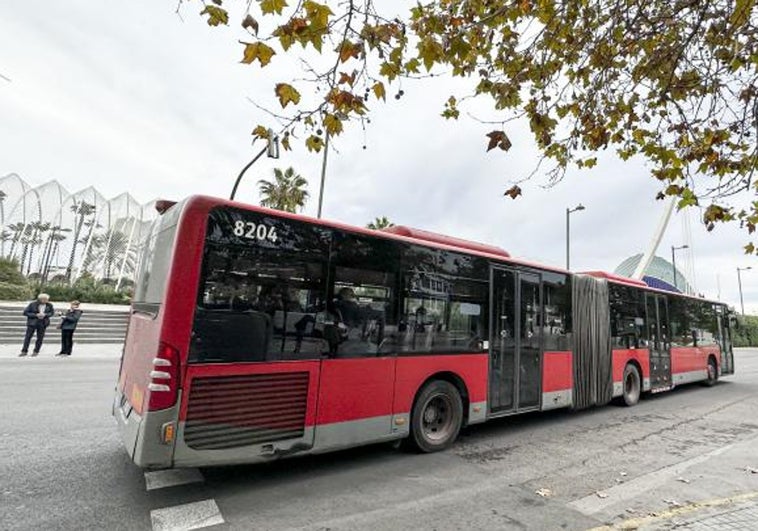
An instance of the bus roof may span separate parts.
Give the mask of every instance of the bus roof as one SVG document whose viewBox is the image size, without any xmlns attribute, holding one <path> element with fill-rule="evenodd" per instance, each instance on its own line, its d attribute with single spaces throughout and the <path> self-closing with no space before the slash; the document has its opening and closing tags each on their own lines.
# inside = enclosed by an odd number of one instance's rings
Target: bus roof
<svg viewBox="0 0 758 531">
<path fill-rule="evenodd" d="M 622 276 L 602 271 L 586 271 L 577 273 L 590 276 L 597 278 L 602 278 L 616 283 L 629 285 L 637 287 L 649 287 L 646 283 L 640 280 Z"/>
<path fill-rule="evenodd" d="M 413 228 L 405 226 L 391 226 L 380 230 L 383 232 L 400 235 L 419 240 L 435 243 L 440 243 L 469 250 L 473 250 L 501 256 L 505 258 L 510 258 L 511 256 L 508 252 L 499 247 L 459 238 L 420 229 Z"/>
</svg>

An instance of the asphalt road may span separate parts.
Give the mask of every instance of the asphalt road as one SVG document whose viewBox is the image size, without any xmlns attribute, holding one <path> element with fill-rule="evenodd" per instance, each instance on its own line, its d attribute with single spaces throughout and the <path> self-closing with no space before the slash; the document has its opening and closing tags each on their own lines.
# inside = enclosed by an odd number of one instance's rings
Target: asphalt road
<svg viewBox="0 0 758 531">
<path fill-rule="evenodd" d="M 267 465 L 193 470 L 189 478 L 145 474 L 127 459 L 109 411 L 119 361 L 111 357 L 0 359 L 0 529 L 168 529 L 222 523 L 207 529 L 314 529 L 321 530 L 388 529 L 587 529 L 607 523 L 630 523 L 651 529 L 666 528 L 679 519 L 740 502 L 758 501 L 758 440 L 758 350 L 741 350 L 736 357 L 738 372 L 711 389 L 695 385 L 647 398 L 634 408 L 610 406 L 574 413 L 566 411 L 513 417 L 468 429 L 451 451 L 430 455 L 405 454 L 383 445 Z M 186 483 L 157 489 L 168 481 Z"/>
</svg>

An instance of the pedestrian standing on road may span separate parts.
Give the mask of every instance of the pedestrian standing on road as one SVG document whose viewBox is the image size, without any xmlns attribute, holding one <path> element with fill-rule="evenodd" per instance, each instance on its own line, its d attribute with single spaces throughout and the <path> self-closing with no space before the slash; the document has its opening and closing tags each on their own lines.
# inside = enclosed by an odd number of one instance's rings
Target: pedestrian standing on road
<svg viewBox="0 0 758 531">
<path fill-rule="evenodd" d="M 23 313 L 27 319 L 27 327 L 22 350 L 19 356 L 23 357 L 27 355 L 30 342 L 33 336 L 36 334 L 36 340 L 32 356 L 37 356 L 41 348 L 44 338 L 46 329 L 50 322 L 50 318 L 54 313 L 53 305 L 49 303 L 49 296 L 44 293 L 39 293 L 37 300 L 28 304 Z"/>
<path fill-rule="evenodd" d="M 72 352 L 73 342 L 73 335 L 83 311 L 79 310 L 80 302 L 75 300 L 70 303 L 70 307 L 65 313 L 61 312 L 59 314 L 62 319 L 60 324 L 58 325 L 61 330 L 61 352 L 56 356 L 70 356 Z"/>
</svg>

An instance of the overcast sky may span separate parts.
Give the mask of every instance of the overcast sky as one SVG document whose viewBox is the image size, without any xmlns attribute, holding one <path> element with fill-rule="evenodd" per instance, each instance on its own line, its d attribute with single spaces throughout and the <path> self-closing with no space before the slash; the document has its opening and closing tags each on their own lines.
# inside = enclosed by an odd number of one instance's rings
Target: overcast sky
<svg viewBox="0 0 758 531">
<path fill-rule="evenodd" d="M 177 198 L 199 193 L 227 197 L 237 173 L 259 147 L 252 148 L 250 132 L 257 123 L 276 125 L 246 99 L 273 105 L 273 81 L 288 80 L 297 64 L 278 56 L 267 69 L 239 64 L 241 29 L 210 29 L 198 15 L 200 2 L 190 2 L 182 8 L 182 20 L 175 14 L 176 0 L 84 1 L 6 0 L 0 4 L 0 175 L 15 172 L 34 185 L 55 178 L 72 192 L 93 184 L 108 198 L 127 190 L 143 203 L 156 197 Z M 324 217 L 361 225 L 382 214 L 402 224 L 499 245 L 514 255 L 554 265 L 565 263 L 565 209 L 582 203 L 587 209 L 571 215 L 572 270 L 613 270 L 624 258 L 646 249 L 665 206 L 654 198 L 658 188 L 642 161 L 621 162 L 609 152 L 592 171 L 572 171 L 563 182 L 547 190 L 540 176 L 523 186 L 525 196 L 515 201 L 502 195 L 513 181 L 530 173 L 538 156 L 522 124 L 508 130 L 514 145 L 510 151 L 485 153 L 485 135 L 491 128 L 465 117 L 455 124 L 439 117 L 444 101 L 459 86 L 447 79 L 403 83 L 404 97 L 396 102 L 392 86 L 386 105 L 372 104 L 371 122 L 364 132 L 354 123 L 329 154 Z M 699 221 L 699 210 L 690 210 L 692 254 L 679 250 L 676 261 L 686 270 L 690 259 L 695 268 L 691 281 L 701 293 L 739 306 L 736 266 L 755 265 L 755 270 L 742 273 L 746 311 L 758 314 L 758 261 L 740 251 L 747 239 L 736 227 L 720 227 L 708 234 Z M 273 167 L 291 166 L 308 179 L 311 198 L 305 213 L 316 213 L 321 158 L 296 145 L 295 152 L 283 152 L 280 161 L 261 159 L 247 174 L 237 198 L 257 203 L 256 180 L 269 177 Z M 657 253 L 670 260 L 670 246 L 685 243 L 684 213 L 674 215 Z"/>
</svg>

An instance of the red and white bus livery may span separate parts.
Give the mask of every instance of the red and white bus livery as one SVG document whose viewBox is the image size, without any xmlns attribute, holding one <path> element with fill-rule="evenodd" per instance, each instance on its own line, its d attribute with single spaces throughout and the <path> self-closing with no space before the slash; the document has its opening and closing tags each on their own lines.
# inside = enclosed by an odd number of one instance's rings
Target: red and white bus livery
<svg viewBox="0 0 758 531">
<path fill-rule="evenodd" d="M 156 468 L 260 462 L 384 441 L 401 440 L 425 452 L 443 450 L 454 442 L 462 426 L 529 411 L 602 405 L 614 399 L 631 406 L 645 393 L 668 390 L 679 384 L 700 381 L 710 384 L 733 370 L 729 312 L 724 304 L 651 289 L 641 282 L 600 272 L 576 274 L 519 260 L 495 247 L 403 227 L 374 231 L 197 195 L 174 205 L 162 204 L 163 214 L 154 226 L 140 264 L 113 409 L 128 453 L 138 466 Z"/>
</svg>

